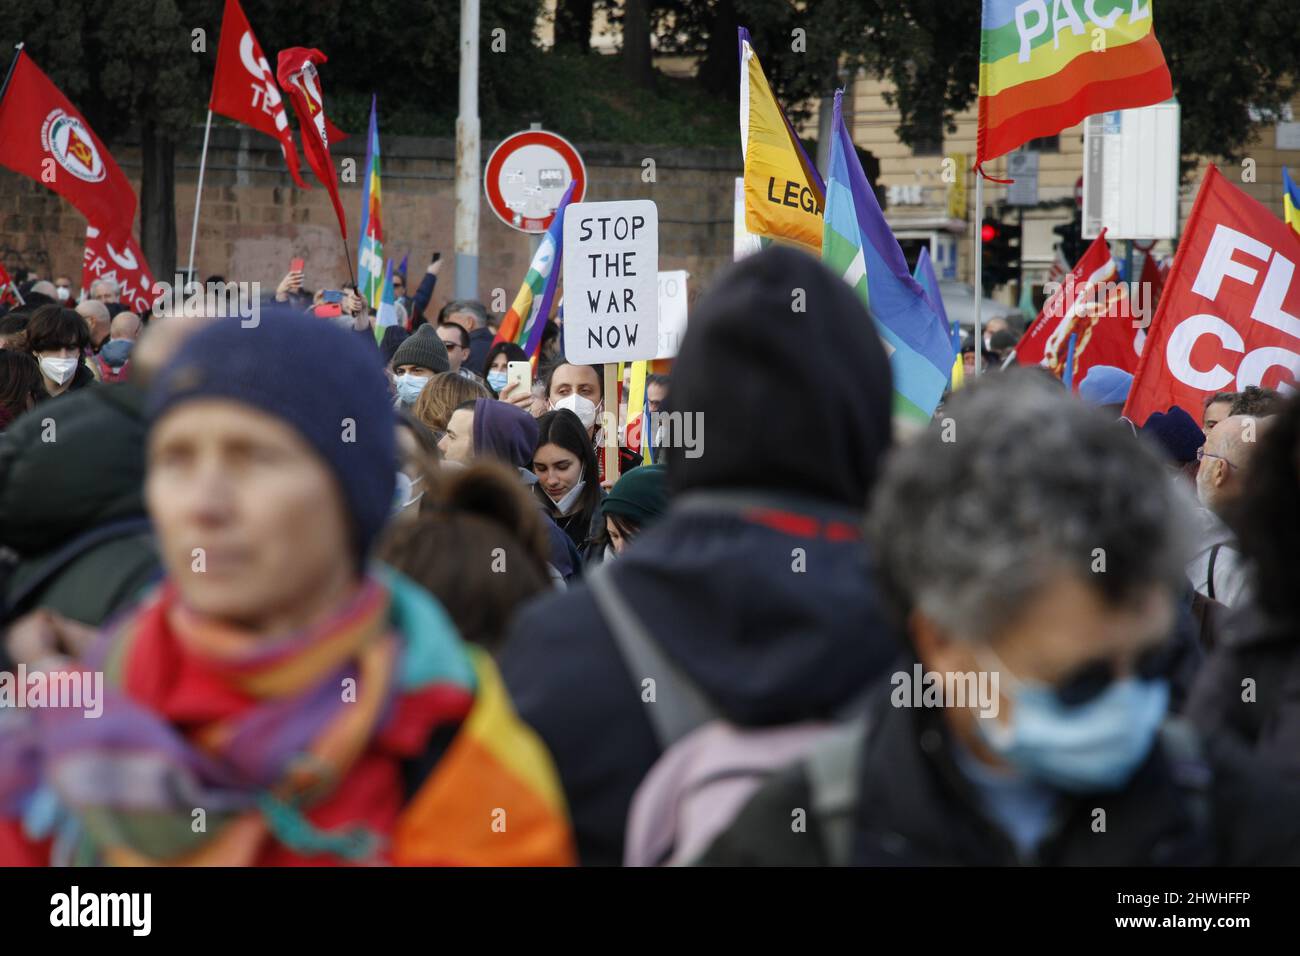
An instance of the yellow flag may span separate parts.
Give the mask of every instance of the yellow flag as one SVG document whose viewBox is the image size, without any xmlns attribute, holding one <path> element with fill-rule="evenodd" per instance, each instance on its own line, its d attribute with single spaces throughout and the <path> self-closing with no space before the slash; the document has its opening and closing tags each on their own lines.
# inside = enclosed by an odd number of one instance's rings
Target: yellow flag
<svg viewBox="0 0 1300 956">
<path fill-rule="evenodd" d="M 748 31 L 740 27 L 740 120 L 744 170 L 745 226 L 750 233 L 799 245 L 816 254 L 820 254 L 823 229 L 824 188 L 819 176 L 804 152 L 773 94 L 750 42 Z"/>
</svg>

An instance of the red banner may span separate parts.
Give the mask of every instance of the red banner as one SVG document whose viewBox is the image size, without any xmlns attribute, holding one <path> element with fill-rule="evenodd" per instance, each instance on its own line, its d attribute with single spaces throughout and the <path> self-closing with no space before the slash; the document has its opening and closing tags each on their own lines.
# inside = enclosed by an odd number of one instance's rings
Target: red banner
<svg viewBox="0 0 1300 956">
<path fill-rule="evenodd" d="M 297 117 L 305 154 L 318 180 L 328 188 L 343 238 L 347 238 L 346 220 L 339 197 L 337 177 L 329 152 L 329 127 L 324 110 L 323 96 L 316 64 L 327 62 L 327 57 L 318 50 L 297 47 L 283 50 L 278 55 L 277 77 L 282 87 L 289 93 Z"/>
<path fill-rule="evenodd" d="M 1300 362 L 1300 281 L 1295 278 L 1295 264 L 1300 258 L 1300 239 L 1285 223 L 1232 185 L 1213 165 L 1206 174 L 1176 253 L 1125 409 L 1125 416 L 1140 426 L 1150 414 L 1178 404 L 1199 421 L 1205 396 L 1220 391 L 1242 390 L 1249 385 L 1293 389 Z"/>
<path fill-rule="evenodd" d="M 1 263 L 0 265 L 0 306 L 9 305 L 17 305 L 19 301 L 16 287 L 7 271 Z"/>
<path fill-rule="evenodd" d="M 279 140 L 290 174 L 300 188 L 309 188 L 301 177 L 297 151 L 280 91 L 273 74 L 238 0 L 226 0 L 209 109 L 256 129 Z"/>
<path fill-rule="evenodd" d="M 88 226 L 83 261 L 82 288 L 88 295 L 92 283 L 100 278 L 115 281 L 119 287 L 121 304 L 138 315 L 143 315 L 150 310 L 154 301 L 152 273 L 137 243 L 130 237 L 119 247 L 109 243 L 99 230 Z"/>
<path fill-rule="evenodd" d="M 1132 372 L 1137 367 L 1142 340 L 1133 318 L 1133 312 L 1125 284 L 1121 283 L 1103 230 L 1047 300 L 1042 311 L 1022 337 L 1016 348 L 1016 361 L 1022 365 L 1040 365 L 1063 379 L 1071 334 L 1076 336 L 1072 382 L 1075 390 L 1094 365 L 1109 365 Z"/>
<path fill-rule="evenodd" d="M 136 209 L 136 195 L 129 181 L 85 120 L 46 75 L 20 49 L 0 106 L 0 164 L 49 187 L 73 204 L 91 222 L 96 223 L 116 241 L 130 236 Z"/>
</svg>

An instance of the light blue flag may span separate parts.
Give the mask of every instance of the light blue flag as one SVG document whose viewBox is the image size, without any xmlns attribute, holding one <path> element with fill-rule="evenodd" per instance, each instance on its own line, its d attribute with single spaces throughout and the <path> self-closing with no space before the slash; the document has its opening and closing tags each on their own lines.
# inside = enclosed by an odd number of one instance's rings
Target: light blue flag
<svg viewBox="0 0 1300 956">
<path fill-rule="evenodd" d="M 953 362 L 950 334 L 919 282 L 909 273 L 902 250 L 888 225 L 858 159 L 842 115 L 842 91 L 837 91 L 834 104 L 833 131 L 827 180 L 823 260 L 857 289 L 870 309 L 890 359 L 894 376 L 894 415 L 920 423 L 929 422 L 947 386 Z M 847 235 L 855 221 L 858 235 Z"/>
</svg>

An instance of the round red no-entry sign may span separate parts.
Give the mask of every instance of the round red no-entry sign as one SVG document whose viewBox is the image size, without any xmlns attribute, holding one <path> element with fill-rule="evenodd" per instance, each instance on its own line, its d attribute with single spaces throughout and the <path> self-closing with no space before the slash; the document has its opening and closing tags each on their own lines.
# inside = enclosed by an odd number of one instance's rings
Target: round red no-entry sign
<svg viewBox="0 0 1300 956">
<path fill-rule="evenodd" d="M 505 139 L 494 149 L 487 162 L 484 178 L 484 189 L 489 207 L 507 225 L 526 233 L 543 233 L 549 227 L 566 188 L 572 180 L 576 182 L 571 202 L 582 202 L 586 181 L 585 167 L 575 148 L 564 138 L 554 133 L 535 129 L 515 133 Z"/>
</svg>

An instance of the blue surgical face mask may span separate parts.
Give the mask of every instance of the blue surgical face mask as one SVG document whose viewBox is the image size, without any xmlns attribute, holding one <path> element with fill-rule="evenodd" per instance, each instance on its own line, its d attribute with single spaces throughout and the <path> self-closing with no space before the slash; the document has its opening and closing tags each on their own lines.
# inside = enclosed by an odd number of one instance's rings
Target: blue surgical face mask
<svg viewBox="0 0 1300 956">
<path fill-rule="evenodd" d="M 1126 677 L 1112 682 L 1104 691 L 1085 703 L 1071 707 L 1062 703 L 1051 686 L 1017 678 L 998 662 L 996 669 L 1000 677 L 1010 682 L 1009 695 L 1014 703 L 1009 724 L 1003 725 L 993 717 L 977 718 L 977 731 L 990 749 L 1018 770 L 1062 791 L 1083 793 L 1121 789 L 1146 758 L 1167 712 L 1169 693 L 1167 680 Z"/>
<path fill-rule="evenodd" d="M 487 383 L 495 392 L 500 393 L 504 388 L 508 380 L 507 372 L 503 371 L 492 370 L 487 373 Z"/>
<path fill-rule="evenodd" d="M 407 373 L 397 376 L 395 380 L 398 399 L 403 404 L 409 406 L 414 404 L 425 386 L 429 380 L 429 376 L 418 376 Z"/>
</svg>

